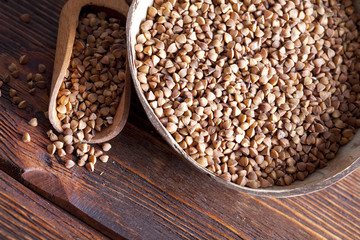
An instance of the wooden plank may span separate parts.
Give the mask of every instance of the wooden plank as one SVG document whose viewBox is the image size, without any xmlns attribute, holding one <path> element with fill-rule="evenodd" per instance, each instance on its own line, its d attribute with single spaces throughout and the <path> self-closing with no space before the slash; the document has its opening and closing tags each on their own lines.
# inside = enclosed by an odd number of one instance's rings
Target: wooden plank
<svg viewBox="0 0 360 240">
<path fill-rule="evenodd" d="M 121 237 L 144 239 L 277 239 L 281 238 L 290 239 L 333 239 L 340 238 L 357 239 L 359 233 L 358 224 L 360 217 L 358 195 L 360 186 L 354 183 L 359 180 L 360 172 L 356 172 L 343 181 L 324 191 L 307 196 L 288 199 L 276 199 L 256 198 L 227 188 L 222 184 L 210 179 L 207 175 L 202 175 L 188 163 L 180 159 L 160 137 L 154 130 L 145 116 L 137 97 L 133 94 L 129 121 L 120 135 L 112 141 L 111 160 L 106 164 L 98 163 L 96 172 L 90 173 L 83 168 L 76 167 L 70 170 L 65 169 L 62 164 L 66 158 L 55 158 L 48 155 L 44 149 L 48 142 L 44 132 L 50 128 L 48 120 L 44 118 L 42 111 L 46 111 L 48 102 L 48 92 L 37 91 L 36 98 L 26 93 L 27 88 L 25 79 L 22 75 L 19 80 L 13 80 L 10 84 L 30 103 L 25 112 L 13 106 L 7 94 L 8 86 L 3 86 L 3 96 L 0 100 L 0 168 L 21 181 L 42 195 L 108 236 L 115 238 Z M 51 2 L 43 0 L 32 2 L 22 0 L 18 1 L 0 2 L 0 73 L 6 72 L 7 64 L 15 60 L 24 53 L 29 53 L 30 64 L 20 69 L 25 72 L 34 71 L 38 63 L 44 63 L 51 69 L 46 73 L 50 85 L 51 71 L 55 49 L 58 15 L 65 0 Z M 18 16 L 26 11 L 32 14 L 32 21 L 29 26 L 19 21 Z M 27 130 L 34 140 L 28 144 L 21 142 L 21 135 Z M 28 127 L 27 121 L 34 116 L 38 117 L 40 123 L 37 128 Z"/>
<path fill-rule="evenodd" d="M 0 238 L 3 239 L 85 239 L 108 239 L 101 234 L 63 210 L 39 196 L 12 178 L 4 172 L 0 171 Z"/>
</svg>

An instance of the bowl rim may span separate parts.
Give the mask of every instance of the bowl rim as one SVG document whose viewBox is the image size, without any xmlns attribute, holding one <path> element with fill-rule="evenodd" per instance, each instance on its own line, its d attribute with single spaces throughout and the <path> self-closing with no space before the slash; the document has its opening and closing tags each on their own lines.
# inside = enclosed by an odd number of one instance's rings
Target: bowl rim
<svg viewBox="0 0 360 240">
<path fill-rule="evenodd" d="M 137 40 L 132 38 L 130 31 L 132 29 L 133 15 L 137 9 L 140 0 L 134 0 L 131 5 L 128 13 L 126 25 L 126 34 L 127 52 L 129 68 L 134 85 L 135 90 L 144 109 L 147 116 L 154 127 L 161 136 L 177 153 L 177 156 L 189 163 L 203 174 L 205 174 L 213 180 L 231 189 L 257 197 L 267 197 L 280 198 L 300 196 L 312 193 L 326 188 L 342 179 L 357 169 L 360 165 L 360 158 L 358 157 L 348 166 L 342 170 L 323 180 L 313 183 L 306 184 L 292 189 L 280 189 L 285 186 L 276 186 L 277 189 L 263 188 L 259 188 L 255 189 L 239 185 L 225 180 L 211 172 L 207 169 L 202 167 L 183 150 L 161 123 L 146 99 L 137 79 L 137 71 L 134 65 L 134 44 Z"/>
</svg>

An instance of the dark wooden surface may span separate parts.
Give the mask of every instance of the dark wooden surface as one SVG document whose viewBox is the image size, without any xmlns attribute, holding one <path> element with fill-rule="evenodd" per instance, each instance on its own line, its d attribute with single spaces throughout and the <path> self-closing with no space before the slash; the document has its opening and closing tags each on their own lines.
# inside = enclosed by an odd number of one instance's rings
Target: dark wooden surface
<svg viewBox="0 0 360 240">
<path fill-rule="evenodd" d="M 135 95 L 133 94 L 129 120 L 121 134 L 112 141 L 111 160 L 106 164 L 98 163 L 94 173 L 90 173 L 83 168 L 77 167 L 67 171 L 63 166 L 64 159 L 49 156 L 44 149 L 48 143 L 45 132 L 51 127 L 41 112 L 46 110 L 48 102 L 48 91 L 37 91 L 36 98 L 28 94 L 25 76 L 21 76 L 19 80 L 12 79 L 10 85 L 19 91 L 19 95 L 29 101 L 29 105 L 26 110 L 19 110 L 12 104 L 8 95 L 9 86 L 3 86 L 3 95 L 0 99 L 0 168 L 17 180 L 107 236 L 112 238 L 151 239 L 340 239 L 360 239 L 360 170 L 356 171 L 344 180 L 325 190 L 305 196 L 285 199 L 257 198 L 229 189 L 205 175 L 202 175 L 185 161 L 181 160 L 159 136 L 147 120 Z M 6 72 L 7 64 L 17 59 L 20 55 L 28 53 L 31 63 L 19 69 L 23 72 L 36 72 L 37 63 L 43 63 L 48 66 L 47 79 L 50 83 L 56 41 L 58 16 L 65 1 L 30 1 L 0 0 L 0 74 Z M 18 15 L 28 12 L 33 16 L 30 24 L 25 24 L 20 21 Z M 28 131 L 34 140 L 26 145 L 20 140 L 24 131 Z M 34 116 L 38 117 L 40 123 L 37 128 L 27 126 L 27 121 Z"/>
<path fill-rule="evenodd" d="M 0 238 L 3 239 L 9 237 L 16 239 L 103 239 L 108 239 L 100 233 L 94 230 L 68 213 L 36 194 L 0 170 Z"/>
</svg>

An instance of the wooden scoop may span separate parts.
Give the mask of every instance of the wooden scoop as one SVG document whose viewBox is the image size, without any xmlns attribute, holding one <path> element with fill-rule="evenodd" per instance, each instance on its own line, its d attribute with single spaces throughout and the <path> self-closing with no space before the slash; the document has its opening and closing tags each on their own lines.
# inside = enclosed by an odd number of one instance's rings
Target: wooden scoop
<svg viewBox="0 0 360 240">
<path fill-rule="evenodd" d="M 116 11 L 123 19 L 125 22 L 129 8 L 128 4 L 123 0 L 69 0 L 65 5 L 62 10 L 60 17 L 57 43 L 53 74 L 50 97 L 49 110 L 48 110 L 50 122 L 56 131 L 63 132 L 60 121 L 57 116 L 56 106 L 57 96 L 61 85 L 63 81 L 70 63 L 73 47 L 78 20 L 81 10 L 86 6 L 97 8 L 105 12 L 109 11 L 113 12 Z M 99 132 L 96 132 L 94 138 L 89 142 L 94 143 L 98 143 L 107 141 L 118 135 L 123 128 L 127 120 L 130 105 L 131 83 L 131 79 L 129 71 L 127 66 L 126 73 L 126 78 L 124 88 L 119 106 L 113 120 L 113 124 Z"/>
</svg>

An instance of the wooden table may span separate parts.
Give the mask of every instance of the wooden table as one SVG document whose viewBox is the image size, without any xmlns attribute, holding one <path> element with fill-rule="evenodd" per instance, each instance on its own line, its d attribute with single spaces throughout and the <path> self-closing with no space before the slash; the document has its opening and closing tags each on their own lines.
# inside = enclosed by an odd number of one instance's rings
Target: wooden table
<svg viewBox="0 0 360 240">
<path fill-rule="evenodd" d="M 194 170 L 192 166 L 178 157 L 154 130 L 145 116 L 135 94 L 133 94 L 129 120 L 122 133 L 112 141 L 111 160 L 107 164 L 99 163 L 95 172 L 90 174 L 85 168 L 77 167 L 68 170 L 63 167 L 65 158 L 53 157 L 46 153 L 45 147 L 49 143 L 45 132 L 51 127 L 43 112 L 47 110 L 49 88 L 43 91 L 38 89 L 35 96 L 29 95 L 26 80 L 26 72 L 36 73 L 37 64 L 43 63 L 49 68 L 45 75 L 50 87 L 51 73 L 55 49 L 59 13 L 66 0 L 48 1 L 0 0 L 0 74 L 7 73 L 8 64 L 16 61 L 23 54 L 29 55 L 30 61 L 26 66 L 20 66 L 21 74 L 19 79 L 12 79 L 10 83 L 3 86 L 0 101 L 0 172 L 0 238 L 17 239 L 23 238 L 44 239 L 74 239 L 124 238 L 137 239 L 351 239 L 360 239 L 360 170 L 326 190 L 305 196 L 285 199 L 256 198 L 227 188 Z M 28 101 L 27 110 L 20 110 L 12 103 L 8 93 L 10 86 L 18 91 L 20 96 Z M 31 14 L 31 24 L 26 24 L 20 21 L 19 16 L 27 12 Z M 22 143 L 21 136 L 27 130 L 33 139 L 31 143 Z M 39 119 L 39 127 L 30 127 L 27 123 L 33 116 Z"/>
</svg>

